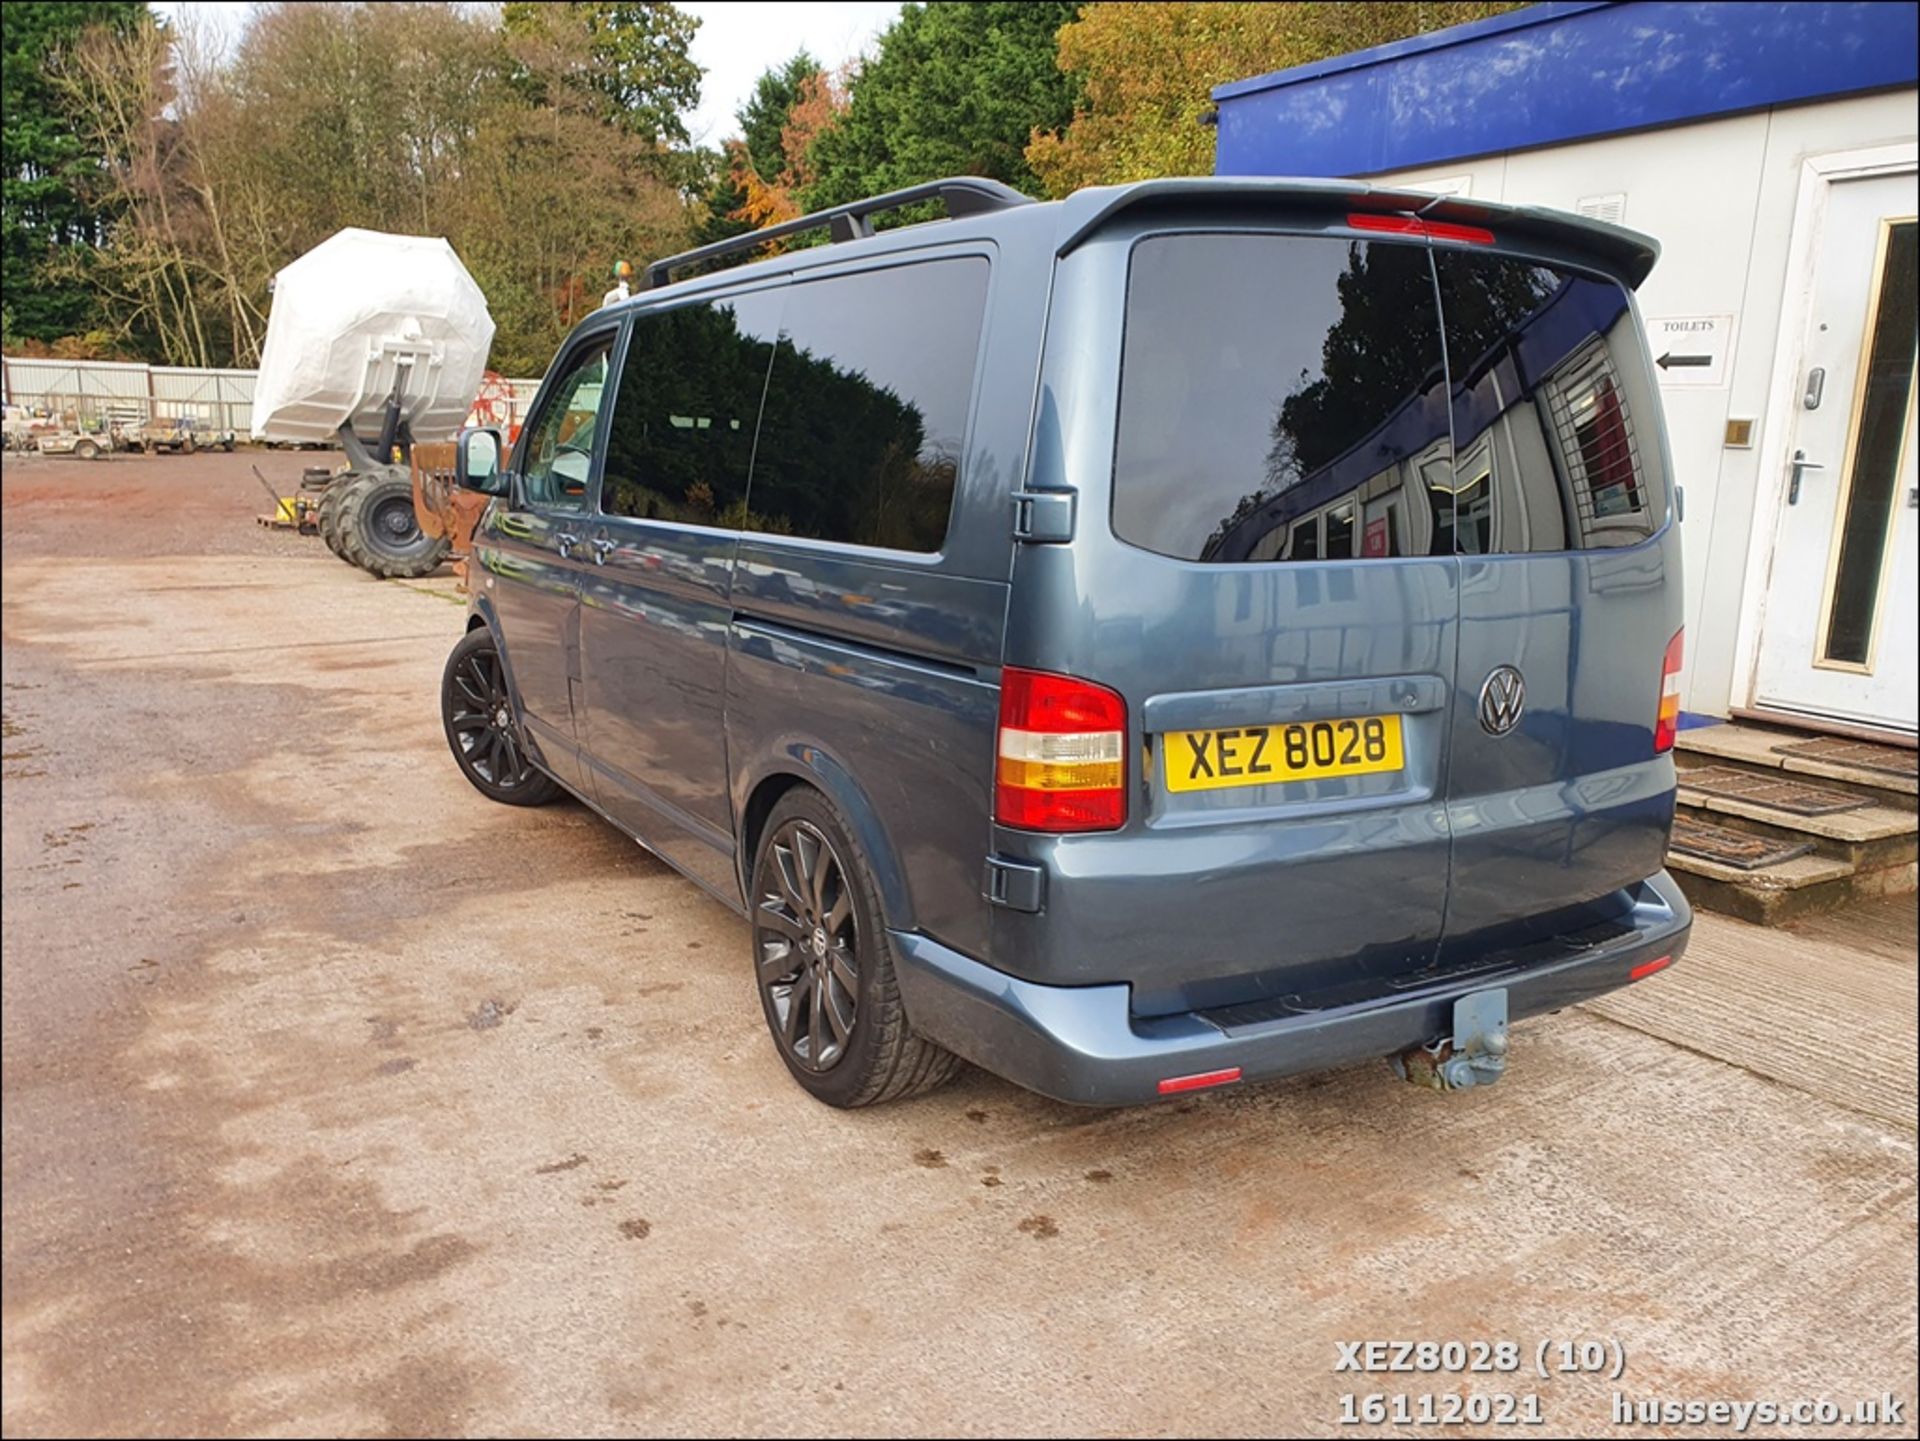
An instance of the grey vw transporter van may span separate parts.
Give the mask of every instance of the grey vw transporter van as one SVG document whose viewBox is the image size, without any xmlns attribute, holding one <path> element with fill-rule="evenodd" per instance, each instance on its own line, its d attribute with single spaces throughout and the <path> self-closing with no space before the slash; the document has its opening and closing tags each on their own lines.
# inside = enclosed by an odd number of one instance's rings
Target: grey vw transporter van
<svg viewBox="0 0 1920 1441">
<path fill-rule="evenodd" d="M 529 805 L 569 792 L 747 918 L 752 950 L 741 962 L 791 1075 L 821 1101 L 851 1107 L 925 1091 L 968 1061 L 1066 1102 L 1122 1105 L 1376 1057 L 1441 1090 L 1496 1080 L 1508 1061 L 1508 1024 L 1642 979 L 1680 957 L 1691 913 L 1662 865 L 1674 803 L 1682 595 L 1675 499 L 1658 399 L 1633 295 L 1657 256 L 1649 238 L 1572 216 L 1331 181 L 1154 180 L 1037 204 L 992 182 L 959 178 L 883 196 L 652 264 L 644 290 L 587 318 L 561 347 L 510 455 L 491 430 L 460 437 L 461 482 L 493 497 L 474 538 L 469 628 L 444 673 L 444 727 L 461 770 L 490 799 Z M 716 272 L 713 263 L 805 229 L 831 241 Z M 935 201 L 947 218 L 874 232 L 875 215 Z"/>
</svg>

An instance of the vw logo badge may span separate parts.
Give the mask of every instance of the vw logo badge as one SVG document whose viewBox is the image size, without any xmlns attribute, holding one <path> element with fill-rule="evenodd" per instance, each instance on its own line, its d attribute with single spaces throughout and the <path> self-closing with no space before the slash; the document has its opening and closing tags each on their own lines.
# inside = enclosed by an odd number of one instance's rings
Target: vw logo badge
<svg viewBox="0 0 1920 1441">
<path fill-rule="evenodd" d="M 1479 694 L 1477 712 L 1480 724 L 1489 735 L 1499 737 L 1511 732 L 1519 722 L 1525 706 L 1525 686 L 1523 677 L 1515 667 L 1503 664 L 1491 671 L 1484 681 Z"/>
</svg>

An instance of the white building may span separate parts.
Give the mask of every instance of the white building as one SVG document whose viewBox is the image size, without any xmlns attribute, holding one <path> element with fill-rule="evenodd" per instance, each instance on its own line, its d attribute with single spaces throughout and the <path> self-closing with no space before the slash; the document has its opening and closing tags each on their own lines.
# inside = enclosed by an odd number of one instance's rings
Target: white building
<svg viewBox="0 0 1920 1441">
<path fill-rule="evenodd" d="M 1689 712 L 1771 719 L 1910 742 L 1917 726 L 1915 391 L 1917 26 L 1915 4 L 1553 3 L 1217 89 L 1220 174 L 1340 174 L 1503 203 L 1545 205 L 1613 219 L 1658 238 L 1664 254 L 1638 296 L 1659 374 L 1676 476 L 1684 488 Z"/>
</svg>

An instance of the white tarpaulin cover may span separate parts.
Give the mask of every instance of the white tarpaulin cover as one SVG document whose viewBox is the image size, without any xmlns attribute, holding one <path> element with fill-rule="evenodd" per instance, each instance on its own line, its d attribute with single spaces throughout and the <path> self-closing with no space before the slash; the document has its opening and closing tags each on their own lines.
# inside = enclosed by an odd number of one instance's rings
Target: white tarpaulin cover
<svg viewBox="0 0 1920 1441">
<path fill-rule="evenodd" d="M 255 438 L 288 441 L 328 441 L 348 419 L 364 441 L 379 436 L 387 399 L 397 386 L 414 441 L 449 440 L 464 422 L 481 382 L 494 330 L 485 297 L 445 239 L 389 234 L 348 227 L 280 270 L 274 285 L 267 335 L 255 385 L 252 433 Z"/>
</svg>

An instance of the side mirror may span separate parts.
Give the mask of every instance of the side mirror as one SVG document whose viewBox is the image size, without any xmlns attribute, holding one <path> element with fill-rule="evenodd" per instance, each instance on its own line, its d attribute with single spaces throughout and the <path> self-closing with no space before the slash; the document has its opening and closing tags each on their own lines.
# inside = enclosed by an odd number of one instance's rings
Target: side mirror
<svg viewBox="0 0 1920 1441">
<path fill-rule="evenodd" d="M 505 450 L 501 434 L 497 429 L 476 427 L 462 430 L 456 440 L 455 477 L 458 487 L 492 496 L 505 495 L 507 487 L 504 463 Z"/>
</svg>

